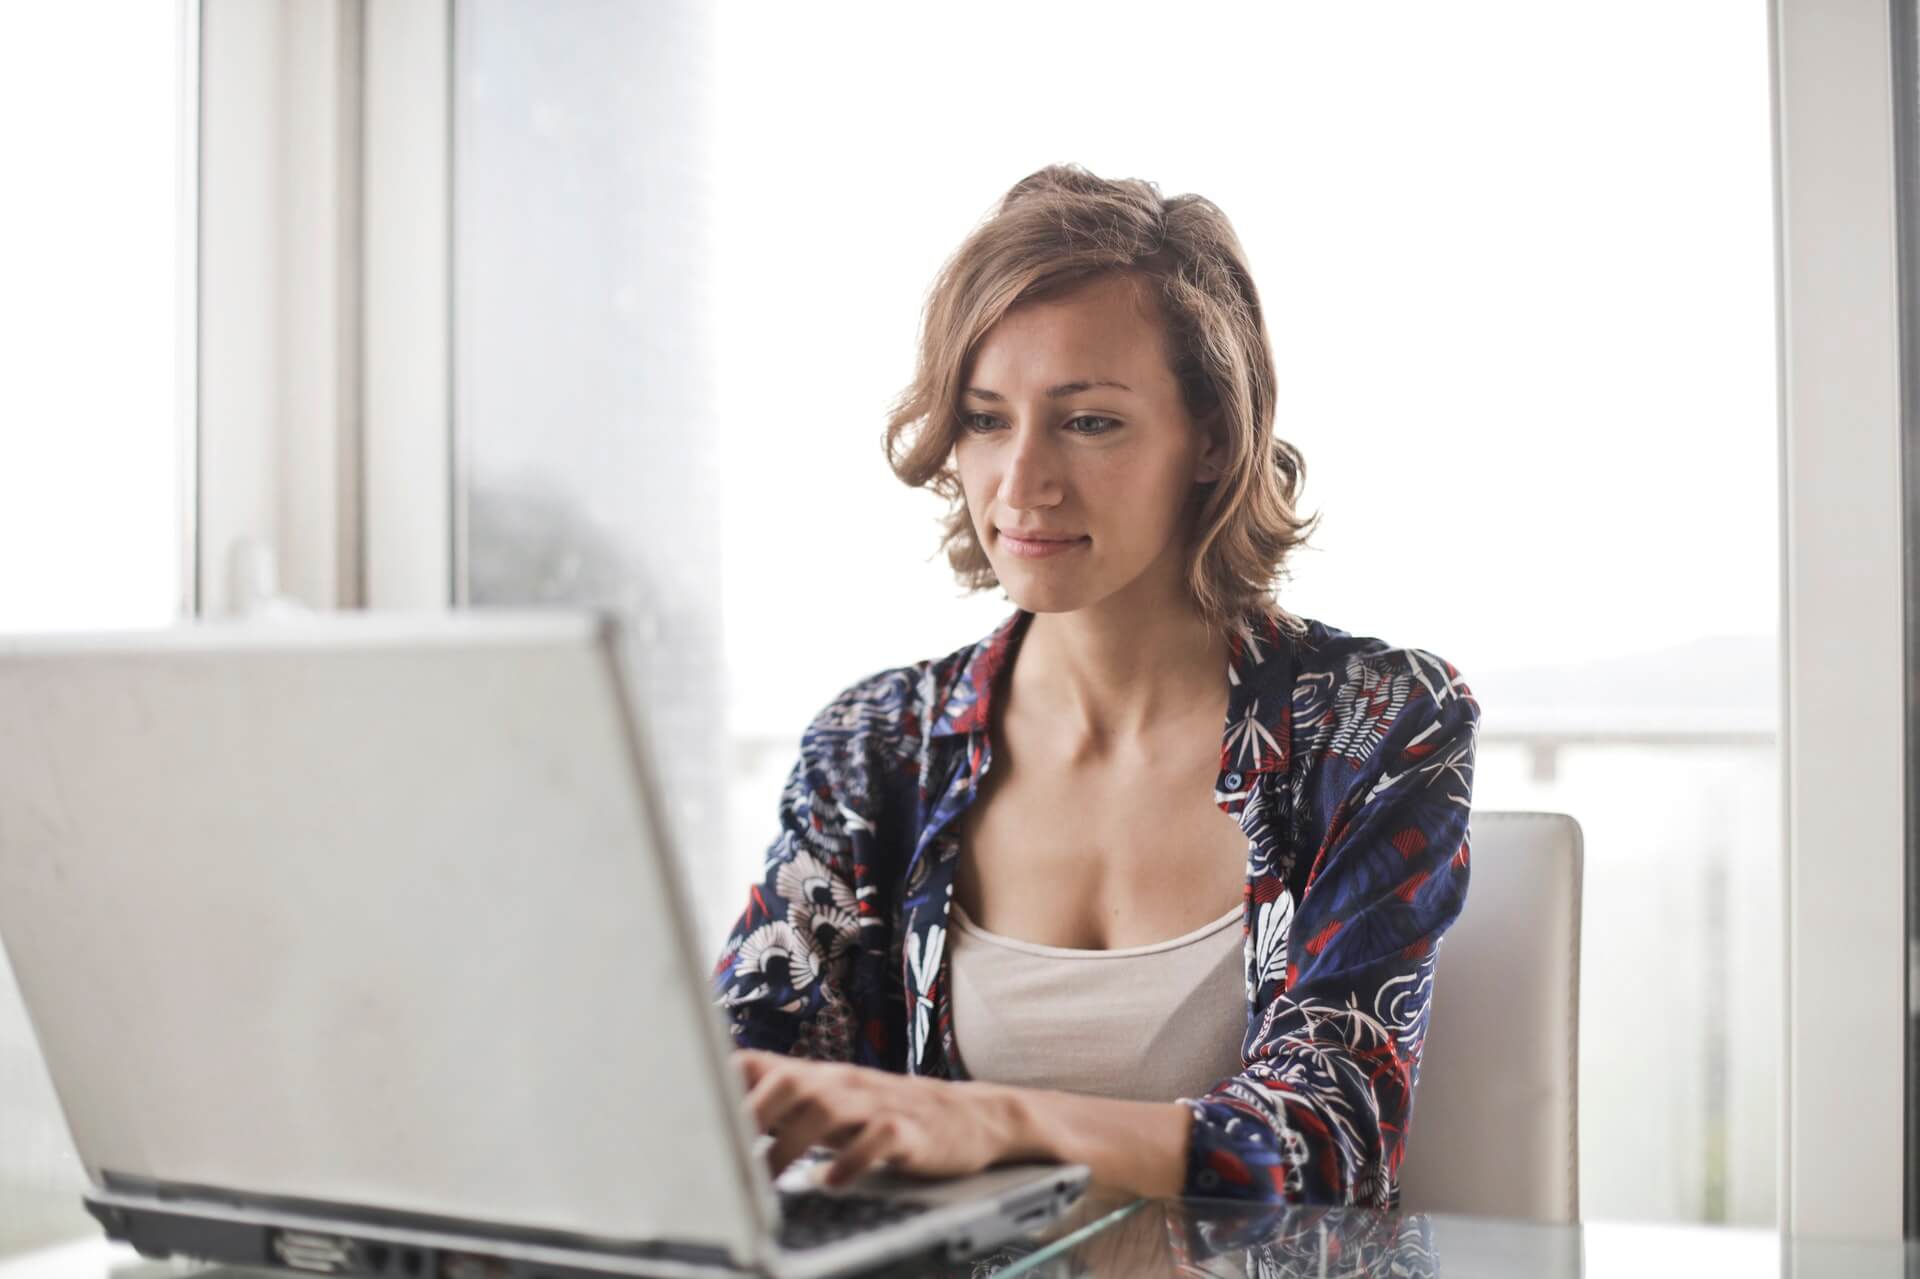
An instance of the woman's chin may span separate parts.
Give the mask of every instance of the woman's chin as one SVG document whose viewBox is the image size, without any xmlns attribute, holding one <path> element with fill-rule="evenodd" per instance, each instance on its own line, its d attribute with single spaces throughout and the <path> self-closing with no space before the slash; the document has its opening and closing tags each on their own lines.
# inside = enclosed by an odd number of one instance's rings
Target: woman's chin
<svg viewBox="0 0 1920 1279">
<path fill-rule="evenodd" d="M 1071 583 L 1034 581 L 1016 568 L 1012 574 L 1000 575 L 1000 586 L 1011 602 L 1020 610 L 1032 613 L 1061 613 L 1073 611 L 1086 603 L 1087 592 Z"/>
</svg>

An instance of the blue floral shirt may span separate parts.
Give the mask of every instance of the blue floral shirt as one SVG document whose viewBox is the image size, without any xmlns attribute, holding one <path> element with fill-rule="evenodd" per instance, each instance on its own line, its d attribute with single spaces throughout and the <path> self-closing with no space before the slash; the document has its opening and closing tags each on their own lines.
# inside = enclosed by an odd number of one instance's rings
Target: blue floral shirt
<svg viewBox="0 0 1920 1279">
<path fill-rule="evenodd" d="M 1442 934 L 1462 910 L 1469 879 L 1468 824 L 1478 704 L 1454 668 L 1441 658 L 1308 621 L 1299 635 L 1254 612 L 1231 639 L 1229 703 L 1213 800 L 1240 823 L 1248 842 L 1242 930 L 1247 1014 L 1239 1072 L 1201 1096 L 1178 1099 L 1193 1115 L 1183 1194 L 1264 1201 L 1395 1205 Z M 958 822 L 993 762 L 989 708 L 1033 615 L 1019 610 L 982 641 L 936 660 L 879 673 L 843 691 L 809 725 L 780 802 L 780 832 L 713 972 L 713 987 L 737 1045 L 953 1080 L 968 1078 L 954 1037 L 944 948 L 959 845 Z"/>
</svg>

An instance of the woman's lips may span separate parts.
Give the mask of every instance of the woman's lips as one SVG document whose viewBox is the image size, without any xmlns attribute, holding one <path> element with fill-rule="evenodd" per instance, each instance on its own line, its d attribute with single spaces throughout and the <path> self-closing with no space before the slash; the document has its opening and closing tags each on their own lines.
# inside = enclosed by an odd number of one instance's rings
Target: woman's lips
<svg viewBox="0 0 1920 1279">
<path fill-rule="evenodd" d="M 1004 545 L 1016 556 L 1035 559 L 1048 558 L 1080 548 L 1090 541 L 1088 536 L 1062 540 L 1048 540 L 1024 538 L 1002 531 L 999 536 Z"/>
</svg>

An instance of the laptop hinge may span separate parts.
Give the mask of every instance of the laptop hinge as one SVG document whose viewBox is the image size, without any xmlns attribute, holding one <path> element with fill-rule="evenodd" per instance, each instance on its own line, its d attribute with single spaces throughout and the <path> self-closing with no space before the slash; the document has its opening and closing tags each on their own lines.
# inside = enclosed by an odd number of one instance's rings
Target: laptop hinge
<svg viewBox="0 0 1920 1279">
<path fill-rule="evenodd" d="M 284 1266 L 324 1273 L 380 1273 L 384 1266 L 365 1266 L 366 1257 L 342 1256 L 332 1265 L 326 1223 L 377 1236 L 428 1236 L 448 1240 L 439 1250 L 458 1253 L 462 1239 L 477 1244 L 540 1249 L 641 1262 L 664 1262 L 701 1270 L 740 1271 L 742 1265 L 718 1245 L 670 1240 L 613 1240 L 561 1231 L 506 1226 L 471 1220 L 153 1180 L 102 1170 L 102 1185 L 114 1199 L 86 1196 L 86 1206 L 111 1237 L 128 1242 L 145 1255 L 211 1256 L 237 1265 L 255 1257 L 255 1264 Z M 284 1235 L 311 1237 L 287 1242 Z M 281 1219 L 283 1226 L 259 1219 Z M 132 1206 L 122 1199 L 147 1202 Z"/>
</svg>

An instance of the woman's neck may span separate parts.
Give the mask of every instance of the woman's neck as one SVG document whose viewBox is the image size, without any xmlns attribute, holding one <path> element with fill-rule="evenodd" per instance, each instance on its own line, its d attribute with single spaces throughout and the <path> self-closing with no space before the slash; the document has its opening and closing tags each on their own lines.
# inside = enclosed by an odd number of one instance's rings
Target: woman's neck
<svg viewBox="0 0 1920 1279">
<path fill-rule="evenodd" d="M 1011 699 L 1026 712 L 1043 714 L 1055 730 L 1064 732 L 1095 754 L 1146 741 L 1159 729 L 1200 716 L 1225 718 L 1229 643 L 1192 606 L 1121 612 L 1097 608 L 1033 617 L 1011 672 Z"/>
</svg>

